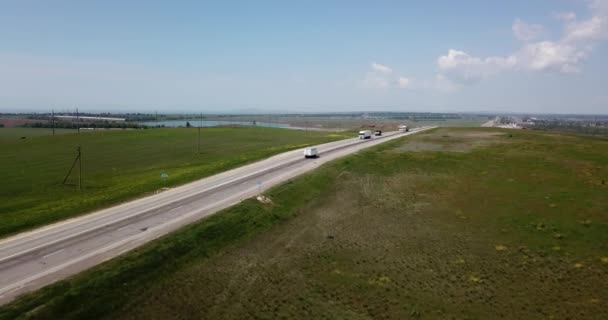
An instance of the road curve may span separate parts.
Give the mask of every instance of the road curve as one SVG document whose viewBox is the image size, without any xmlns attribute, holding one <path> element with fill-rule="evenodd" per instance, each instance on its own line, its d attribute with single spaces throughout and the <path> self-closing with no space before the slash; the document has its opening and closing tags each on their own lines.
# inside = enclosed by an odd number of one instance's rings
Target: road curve
<svg viewBox="0 0 608 320">
<path fill-rule="evenodd" d="M 377 144 L 432 128 L 426 127 L 403 133 L 394 132 L 368 140 L 350 139 L 319 145 L 320 157 L 316 159 L 304 159 L 301 149 L 283 153 L 255 163 L 224 172 L 153 195 L 14 236 L 0 241 L 0 304 L 4 304 L 23 294 L 75 274 L 193 222 L 236 204 L 282 182 L 311 170 L 327 162 Z"/>
</svg>

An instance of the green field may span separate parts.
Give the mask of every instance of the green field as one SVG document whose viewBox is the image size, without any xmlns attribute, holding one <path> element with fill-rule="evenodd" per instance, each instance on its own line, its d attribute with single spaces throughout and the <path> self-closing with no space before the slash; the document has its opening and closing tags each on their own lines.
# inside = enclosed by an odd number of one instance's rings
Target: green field
<svg viewBox="0 0 608 320">
<path fill-rule="evenodd" d="M 46 136 L 52 135 L 53 133 L 52 129 L 40 128 L 0 128 L 0 143 L 33 138 L 33 137 Z M 57 135 L 71 133 L 76 133 L 78 130 L 70 129 L 55 129 L 55 134 Z"/>
<path fill-rule="evenodd" d="M 328 319 L 608 319 L 608 311 L 608 167 L 608 139 L 579 136 L 479 128 L 444 128 L 396 140 L 339 160 L 267 192 L 273 204 L 262 204 L 252 199 L 66 281 L 61 282 L 0 308 L 0 319 L 166 319 L 185 318 L 208 319 L 277 319 L 281 318 Z"/>
<path fill-rule="evenodd" d="M 187 182 L 282 152 L 305 146 L 343 138 L 347 135 L 266 128 L 206 128 L 202 129 L 201 153 L 197 153 L 198 143 L 197 129 L 165 129 L 102 131 L 65 134 L 50 136 L 50 129 L 28 129 L 22 128 L 0 129 L 0 164 L 3 182 L 0 186 L 0 237 L 6 235 L 76 215 L 148 193 Z M 64 186 L 62 182 L 75 158 L 77 144 L 83 148 L 83 191 L 77 190 L 77 175 L 72 175 Z M 161 173 L 168 173 L 169 179 L 161 179 Z"/>
<path fill-rule="evenodd" d="M 310 128 L 317 128 L 331 130 L 335 129 L 340 130 L 355 130 L 365 126 L 373 125 L 384 130 L 397 130 L 398 126 L 402 124 L 408 125 L 412 127 L 431 126 L 452 127 L 464 126 L 469 127 L 477 127 L 488 121 L 487 117 L 472 116 L 468 119 L 447 119 L 443 121 L 419 121 L 384 118 L 377 119 L 372 117 L 367 119 L 356 117 L 310 117 L 288 116 L 274 116 L 270 118 L 262 116 L 237 116 L 228 118 L 222 117 L 209 117 L 210 120 L 229 121 L 247 121 L 270 122 L 284 123 L 295 127 Z"/>
</svg>

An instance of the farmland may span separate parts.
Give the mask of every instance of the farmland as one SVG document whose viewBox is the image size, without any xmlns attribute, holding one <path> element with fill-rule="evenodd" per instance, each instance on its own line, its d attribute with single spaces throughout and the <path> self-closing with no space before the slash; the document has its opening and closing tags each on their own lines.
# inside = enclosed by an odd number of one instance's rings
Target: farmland
<svg viewBox="0 0 608 320">
<path fill-rule="evenodd" d="M 12 319 L 26 314 L 32 318 L 97 318 L 148 319 L 183 318 L 261 318 L 406 318 L 473 319 L 506 318 L 605 319 L 608 315 L 608 290 L 604 284 L 608 273 L 608 199 L 606 193 L 608 139 L 495 129 L 444 128 L 394 141 L 332 163 L 307 175 L 273 189 L 266 194 L 273 202 L 265 205 L 252 199 L 69 280 L 30 295 L 0 309 L 0 318 Z"/>
<path fill-rule="evenodd" d="M 50 129 L 0 128 L 0 161 L 3 182 L 0 187 L 0 236 L 4 236 L 110 205 L 216 173 L 275 154 L 309 145 L 340 139 L 349 135 L 264 128 L 219 127 L 202 129 L 201 152 L 198 152 L 198 137 L 196 128 L 102 131 L 75 133 L 59 129 L 54 137 Z M 78 164 L 75 171 L 63 185 L 63 180 L 75 159 L 77 145 L 82 147 L 83 188 L 80 192 L 77 187 Z"/>
</svg>

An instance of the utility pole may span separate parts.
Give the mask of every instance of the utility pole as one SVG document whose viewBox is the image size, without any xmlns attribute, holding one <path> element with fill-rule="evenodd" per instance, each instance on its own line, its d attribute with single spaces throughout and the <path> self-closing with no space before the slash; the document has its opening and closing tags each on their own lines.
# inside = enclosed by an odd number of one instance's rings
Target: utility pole
<svg viewBox="0 0 608 320">
<path fill-rule="evenodd" d="M 55 133 L 55 125 L 54 112 L 54 108 L 52 111 L 51 123 L 52 121 L 52 134 L 54 137 Z"/>
<path fill-rule="evenodd" d="M 79 112 L 77 107 L 76 110 L 76 121 L 78 132 L 78 134 L 80 134 L 80 130 L 79 117 Z"/>
<path fill-rule="evenodd" d="M 201 141 L 201 129 L 203 122 L 203 116 L 201 112 L 200 117 L 200 123 L 198 127 L 198 151 L 199 155 L 201 151 L 200 145 Z"/>
<path fill-rule="evenodd" d="M 78 186 L 80 192 L 82 189 L 82 160 L 81 147 L 79 146 L 78 145 L 77 150 L 78 155 L 77 155 L 79 163 L 79 173 Z"/>
<path fill-rule="evenodd" d="M 74 168 L 77 162 L 78 162 L 79 166 L 79 169 L 78 186 L 80 192 L 82 189 L 82 155 L 81 148 L 79 145 L 77 148 L 77 155 L 69 171 L 65 177 L 62 183 L 64 186 L 66 182 Z"/>
</svg>

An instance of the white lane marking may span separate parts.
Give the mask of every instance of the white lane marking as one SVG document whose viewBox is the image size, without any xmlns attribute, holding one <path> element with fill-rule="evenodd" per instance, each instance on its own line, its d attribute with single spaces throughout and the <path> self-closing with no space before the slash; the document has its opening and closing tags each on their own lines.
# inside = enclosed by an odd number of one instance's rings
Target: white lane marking
<svg viewBox="0 0 608 320">
<path fill-rule="evenodd" d="M 61 252 L 65 250 L 66 249 L 61 249 L 59 250 L 54 252 L 46 255 L 42 257 L 44 259 L 51 256 Z"/>
<path fill-rule="evenodd" d="M 56 272 L 64 268 L 116 248 L 120 247 L 120 246 L 150 233 L 138 233 L 114 243 L 96 250 L 85 255 L 59 265 L 47 270 L 11 284 L 0 289 L 0 297 L 2 297 L 8 293 L 18 289 L 20 289 L 30 282 Z M 206 206 L 199 210 L 190 212 L 168 222 L 149 229 L 150 231 L 154 231 L 165 228 L 169 226 L 213 208 L 221 206 L 224 203 L 232 201 L 236 198 L 239 199 L 243 195 L 258 189 L 258 186 L 253 186 L 244 192 L 221 200 L 211 205 Z M 281 182 L 281 178 L 293 173 L 284 173 L 270 180 L 275 180 L 274 183 L 270 183 L 266 186 L 269 188 L 276 183 Z M 159 234 L 154 236 L 151 240 L 155 239 L 163 235 Z M 411 134 L 412 132 L 404 134 L 403 136 Z M 222 211 L 221 208 L 214 212 Z M 426 129 L 431 129 L 435 127 L 425 128 Z M 202 217 L 210 216 L 207 214 Z M 363 149 L 366 147 L 362 147 L 358 149 Z M 370 145 L 377 145 L 375 143 Z"/>
<path fill-rule="evenodd" d="M 139 211 L 133 214 L 121 217 L 121 218 L 107 222 L 106 223 L 83 230 L 74 234 L 68 235 L 57 240 L 52 241 L 3 257 L 0 257 L 0 262 L 4 262 L 16 257 L 21 256 L 33 251 L 59 243 L 66 240 L 80 236 L 94 230 L 103 228 L 119 222 L 127 220 L 152 210 L 152 209 L 149 210 Z M 213 187 L 202 190 L 191 195 L 188 195 L 174 200 L 166 204 L 162 204 L 157 207 L 159 207 L 180 201 L 197 195 L 198 194 L 216 189 L 218 189 L 239 181 L 245 181 L 253 176 L 269 173 L 276 169 L 276 165 L 272 167 L 263 169 L 246 175 L 242 177 L 238 177 L 234 179 L 224 182 Z M 295 161 L 299 161 L 294 158 Z"/>
<path fill-rule="evenodd" d="M 4 296 L 13 291 L 20 289 L 24 287 L 24 285 L 19 285 L 21 286 L 17 286 L 11 289 L 4 292 L 0 295 L 0 298 L 4 297 Z"/>
<path fill-rule="evenodd" d="M 275 167 L 285 164 L 286 163 L 274 163 L 278 161 L 285 161 L 302 151 L 298 149 L 279 154 L 263 160 L 242 167 L 238 167 L 218 174 L 171 189 L 170 192 L 166 192 L 153 196 L 135 200 L 128 203 L 96 212 L 85 216 L 73 218 L 63 221 L 35 230 L 30 231 L 5 239 L 0 239 L 0 246 L 29 236 L 33 236 L 42 232 L 81 222 L 87 223 L 92 221 L 83 221 L 95 217 L 103 218 L 103 214 L 116 210 L 122 210 L 132 209 L 138 205 L 142 205 L 142 208 L 135 214 L 127 216 L 126 219 L 135 216 L 143 212 L 150 211 L 169 204 L 224 186 L 242 179 L 246 179 L 250 176 L 262 173 L 270 172 Z M 319 145 L 319 147 L 330 147 L 322 152 L 330 152 L 334 150 L 356 145 L 360 142 L 359 139 L 354 138 L 352 139 L 346 139 Z M 48 243 L 24 251 L 4 257 L 0 257 L 0 263 L 15 257 L 49 245 Z M 196 187 L 212 184 L 227 178 L 231 178 L 236 175 L 237 178 L 200 190 Z M 244 176 L 239 175 L 241 171 L 246 171 L 251 169 L 258 170 Z M 172 201 L 162 202 L 163 199 L 179 196 Z M 109 223 L 103 224 L 102 227 L 121 221 L 123 219 L 119 219 Z M 255 167 L 260 167 L 264 168 L 266 164 L 272 167 L 259 170 Z M 50 243 L 52 244 L 65 240 L 65 238 Z M 83 232 L 87 232 L 96 228 L 91 228 Z M 72 236 L 80 235 L 82 233 L 78 233 Z M 150 205 L 153 206 L 145 208 Z"/>
<path fill-rule="evenodd" d="M 124 226 L 116 230 L 118 231 L 122 230 L 131 226 L 132 225 L 128 225 Z"/>
<path fill-rule="evenodd" d="M 100 229 L 122 221 L 125 221 L 154 209 L 147 209 L 149 210 L 138 211 L 133 214 L 124 216 L 118 219 L 113 220 L 97 226 L 92 227 L 70 235 L 25 250 L 4 257 L 0 257 L 0 262 L 3 262 L 39 249 L 70 239 L 97 229 Z M 167 203 L 158 205 L 156 208 L 172 204 L 184 199 L 190 198 L 204 192 L 206 192 L 221 188 L 236 182 L 245 181 L 250 178 L 257 175 L 269 173 L 276 169 L 276 167 L 285 165 L 291 162 L 296 162 L 302 159 L 298 158 L 296 159 L 290 159 L 288 162 L 277 164 L 268 168 L 263 168 L 243 176 L 234 178 L 203 190 L 197 190 L 191 194 L 188 194 L 176 199 Z M 336 149 L 340 149 L 343 147 L 338 147 L 329 150 L 326 152 Z M 353 146 L 359 143 L 352 143 Z"/>
<path fill-rule="evenodd" d="M 205 184 L 214 184 L 223 179 L 230 178 L 234 176 L 240 176 L 243 171 L 247 171 L 268 165 L 278 161 L 286 160 L 293 156 L 299 155 L 301 150 L 297 149 L 272 156 L 268 158 L 243 166 L 235 168 L 176 187 L 166 192 L 155 195 L 134 200 L 130 202 L 82 216 L 68 219 L 58 222 L 33 230 L 24 232 L 8 238 L 0 239 L 0 245 L 3 245 L 36 235 L 43 232 L 70 226 L 92 218 L 102 217 L 110 212 L 117 210 L 121 210 L 125 211 L 133 209 L 139 205 L 144 206 L 141 210 L 153 210 L 163 205 L 163 204 L 155 206 L 156 203 L 168 198 L 182 195 L 205 186 Z M 356 139 L 345 139 L 320 145 L 325 146 L 341 145 L 345 142 Z M 188 195 L 177 199 L 179 200 L 188 197 Z M 154 205 L 145 209 L 146 205 Z M 169 201 L 164 204 L 169 204 L 173 201 Z M 203 192 L 208 190 L 204 188 Z"/>
<path fill-rule="evenodd" d="M 58 271 L 64 268 L 108 251 L 111 250 L 150 233 L 139 233 L 134 235 L 133 235 L 114 243 L 96 250 L 70 261 L 64 263 L 42 272 L 31 276 L 27 278 L 6 286 L 0 289 L 0 294 L 4 295 L 14 290 L 19 289 L 28 283 L 40 278 Z M 181 220 L 186 219 L 217 206 L 221 205 L 226 202 L 233 201 L 233 199 L 238 197 L 232 196 L 216 203 L 205 207 L 199 210 L 191 212 L 171 221 L 149 229 L 151 231 L 155 231 L 176 223 Z"/>
<path fill-rule="evenodd" d="M 184 207 L 186 205 L 182 205 L 182 206 L 177 207 L 170 210 L 167 212 L 173 212 L 180 209 Z"/>
<path fill-rule="evenodd" d="M 64 268 L 82 261 L 121 246 L 122 245 L 148 234 L 139 233 L 123 239 L 119 241 L 91 252 L 75 259 L 62 264 L 6 286 L 0 289 L 0 293 L 3 296 L 12 291 L 23 288 L 28 283 L 58 271 Z M 151 231 L 155 231 L 166 227 L 211 209 L 219 207 L 224 203 L 233 201 L 236 199 L 240 198 L 241 194 L 245 194 L 253 192 L 259 188 L 257 186 L 253 186 L 241 193 L 224 199 L 195 211 L 190 212 L 168 222 L 149 229 Z M 223 208 L 218 208 L 217 212 L 221 211 Z M 286 173 L 279 176 L 287 175 Z M 155 235 L 159 237 L 163 235 Z M 209 216 L 208 214 L 203 217 Z"/>
</svg>

